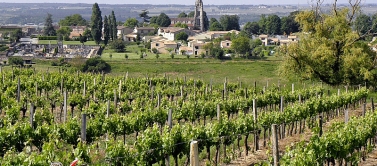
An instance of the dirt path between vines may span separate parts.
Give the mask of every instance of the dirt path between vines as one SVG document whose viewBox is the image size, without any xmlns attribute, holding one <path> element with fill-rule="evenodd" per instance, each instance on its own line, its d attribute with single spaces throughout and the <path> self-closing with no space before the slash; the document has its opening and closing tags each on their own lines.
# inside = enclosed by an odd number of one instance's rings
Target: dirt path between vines
<svg viewBox="0 0 377 166">
<path fill-rule="evenodd" d="M 222 165 L 233 166 L 253 166 L 264 161 L 268 161 L 269 159 L 267 158 L 272 157 L 272 150 L 267 142 L 267 147 L 263 147 L 263 140 L 262 138 L 259 142 L 260 148 L 261 149 L 255 152 L 249 153 L 249 155 L 245 157 L 245 153 L 242 153 L 242 157 L 240 157 L 237 159 L 232 161 L 228 164 L 224 164 Z M 308 142 L 313 134 L 315 134 L 311 131 L 312 130 L 307 128 L 307 124 L 306 123 L 306 128 L 303 134 L 292 134 L 292 136 L 287 136 L 283 139 L 279 139 L 278 145 L 279 147 L 279 152 L 280 156 L 282 156 L 288 146 L 293 146 L 299 142 L 303 141 Z M 341 116 L 336 117 L 328 122 L 327 121 L 323 123 L 323 132 L 325 133 L 332 123 L 337 122 L 344 122 L 344 114 L 341 114 Z M 353 117 L 362 116 L 362 110 L 361 106 L 352 111 L 349 111 L 349 117 Z M 374 159 L 370 166 L 376 166 L 377 164 L 377 148 L 374 153 L 369 155 L 374 155 Z M 266 141 L 270 142 L 270 138 Z M 253 142 L 251 142 L 250 145 L 253 145 Z"/>
</svg>

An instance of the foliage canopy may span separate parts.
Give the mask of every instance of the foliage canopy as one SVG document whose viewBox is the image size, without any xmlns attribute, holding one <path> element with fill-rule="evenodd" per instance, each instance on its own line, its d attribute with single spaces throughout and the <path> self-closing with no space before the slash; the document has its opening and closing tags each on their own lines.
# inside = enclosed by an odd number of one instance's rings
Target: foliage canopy
<svg viewBox="0 0 377 166">
<path fill-rule="evenodd" d="M 299 42 L 293 43 L 285 47 L 281 47 L 284 59 L 280 70 L 281 74 L 288 76 L 298 76 L 304 79 L 315 79 L 320 80 L 330 85 L 349 84 L 357 85 L 365 82 L 373 82 L 377 77 L 377 72 L 375 68 L 376 64 L 376 53 L 372 51 L 365 41 L 361 40 L 363 35 L 352 30 L 353 14 L 357 13 L 358 10 L 359 0 L 349 8 L 338 9 L 335 2 L 333 10 L 330 14 L 319 13 L 318 10 L 312 11 L 301 12 L 296 16 L 296 20 L 300 25 L 302 31 Z"/>
</svg>

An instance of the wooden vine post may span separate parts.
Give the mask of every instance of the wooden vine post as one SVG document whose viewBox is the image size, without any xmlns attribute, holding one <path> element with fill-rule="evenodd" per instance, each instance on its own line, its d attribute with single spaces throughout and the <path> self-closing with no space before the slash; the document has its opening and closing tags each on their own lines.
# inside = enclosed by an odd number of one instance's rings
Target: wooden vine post
<svg viewBox="0 0 377 166">
<path fill-rule="evenodd" d="M 198 141 L 191 141 L 190 146 L 190 166 L 199 166 L 199 160 L 198 145 Z"/>
<path fill-rule="evenodd" d="M 256 99 L 253 99 L 253 113 L 254 127 L 256 128 L 256 124 L 258 123 L 257 120 L 257 110 Z M 254 131 L 254 139 L 255 151 L 258 151 L 259 149 L 259 133 L 258 129 L 256 129 Z"/>
<path fill-rule="evenodd" d="M 273 154 L 274 166 L 278 166 L 279 164 L 279 158 L 278 143 L 278 137 L 277 126 L 278 125 L 274 124 L 272 126 L 272 138 Z"/>
<path fill-rule="evenodd" d="M 81 141 L 85 143 L 86 141 L 86 129 L 87 125 L 86 118 L 86 114 L 82 114 L 82 118 L 81 133 Z"/>
</svg>

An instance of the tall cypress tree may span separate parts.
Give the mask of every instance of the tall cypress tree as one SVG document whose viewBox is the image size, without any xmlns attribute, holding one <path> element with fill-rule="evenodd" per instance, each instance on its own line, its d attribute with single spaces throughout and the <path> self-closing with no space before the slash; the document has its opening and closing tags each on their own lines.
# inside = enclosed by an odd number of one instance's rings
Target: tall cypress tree
<svg viewBox="0 0 377 166">
<path fill-rule="evenodd" d="M 107 45 L 110 38 L 110 33 L 109 31 L 110 27 L 109 29 L 109 24 L 107 16 L 105 14 L 104 21 L 104 44 Z"/>
<path fill-rule="evenodd" d="M 115 11 L 112 11 L 111 15 L 112 25 L 111 24 L 112 32 L 113 33 L 112 36 L 113 37 L 112 40 L 114 40 L 118 38 L 117 33 L 117 23 L 116 18 L 114 12 Z"/>
<path fill-rule="evenodd" d="M 103 25 L 101 13 L 100 9 L 97 3 L 95 3 L 92 8 L 91 25 L 91 29 L 93 40 L 97 43 L 95 44 L 100 44 L 102 35 L 102 25 Z"/>
<path fill-rule="evenodd" d="M 114 40 L 113 31 L 112 24 L 113 26 L 112 18 L 110 14 L 108 17 L 109 34 L 110 38 L 108 39 Z"/>
<path fill-rule="evenodd" d="M 56 32 L 52 24 L 53 23 L 52 19 L 52 15 L 49 13 L 48 13 L 45 21 L 44 34 L 46 36 L 56 36 Z"/>
</svg>

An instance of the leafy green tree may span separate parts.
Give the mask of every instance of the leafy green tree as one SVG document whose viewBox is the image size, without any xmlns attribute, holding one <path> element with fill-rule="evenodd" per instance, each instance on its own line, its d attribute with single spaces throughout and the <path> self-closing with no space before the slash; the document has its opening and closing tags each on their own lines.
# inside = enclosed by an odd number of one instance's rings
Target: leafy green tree
<svg viewBox="0 0 377 166">
<path fill-rule="evenodd" d="M 210 24 L 209 30 L 212 31 L 222 31 L 223 29 L 223 28 L 219 21 L 215 18 L 211 18 L 210 21 L 209 25 Z"/>
<path fill-rule="evenodd" d="M 284 33 L 288 35 L 292 33 L 300 32 L 299 31 L 299 25 L 295 20 L 296 15 L 300 12 L 297 11 L 295 12 L 291 12 L 289 16 L 285 17 L 282 17 L 281 20 L 281 30 L 280 32 L 284 34 Z"/>
<path fill-rule="evenodd" d="M 143 10 L 142 13 L 139 14 L 140 17 L 144 19 L 142 20 L 147 23 L 150 22 L 151 17 L 148 16 L 149 11 L 145 10 Z"/>
<path fill-rule="evenodd" d="M 178 22 L 178 23 L 174 25 L 174 27 L 178 27 L 188 29 L 188 25 L 184 23 Z"/>
<path fill-rule="evenodd" d="M 235 38 L 237 39 L 232 40 L 232 44 L 231 47 L 236 53 L 244 55 L 245 54 L 250 50 L 250 39 L 247 37 L 242 36 L 240 37 Z"/>
<path fill-rule="evenodd" d="M 209 25 L 209 20 L 205 11 L 203 11 L 203 15 L 204 29 L 205 31 L 209 29 L 210 23 Z"/>
<path fill-rule="evenodd" d="M 84 37 L 85 35 L 86 39 L 87 40 L 92 40 L 93 37 L 92 36 L 91 30 L 87 28 L 87 30 L 86 28 L 83 34 Z"/>
<path fill-rule="evenodd" d="M 293 17 L 287 16 L 288 17 L 283 17 L 281 20 L 281 28 L 280 32 L 284 34 L 288 35 L 292 33 L 298 32 L 299 30 L 299 24 L 295 21 Z"/>
<path fill-rule="evenodd" d="M 18 42 L 19 40 L 23 35 L 23 33 L 21 29 L 18 29 L 16 30 L 12 32 L 11 31 L 10 37 L 10 41 Z"/>
<path fill-rule="evenodd" d="M 175 36 L 175 40 L 178 40 L 187 41 L 188 37 L 188 35 L 184 32 L 180 32 Z"/>
<path fill-rule="evenodd" d="M 364 34 L 371 30 L 372 28 L 372 22 L 371 18 L 367 15 L 366 14 L 362 14 L 357 17 L 356 18 L 354 24 L 355 30 L 362 34 Z"/>
<path fill-rule="evenodd" d="M 59 25 L 62 26 L 85 26 L 87 25 L 87 21 L 79 14 L 72 14 L 74 15 L 67 16 L 63 19 L 59 21 Z"/>
<path fill-rule="evenodd" d="M 255 34 L 259 34 L 260 30 L 260 27 L 258 23 L 256 22 L 247 22 L 244 26 L 242 30 L 243 31 L 250 37 Z"/>
<path fill-rule="evenodd" d="M 162 27 L 167 27 L 171 24 L 171 20 L 170 19 L 165 13 L 161 13 L 158 17 L 156 21 L 157 24 Z"/>
<path fill-rule="evenodd" d="M 303 79 L 317 79 L 331 85 L 348 84 L 354 85 L 369 82 L 374 83 L 377 77 L 376 64 L 376 55 L 365 42 L 361 41 L 362 37 L 353 31 L 351 25 L 355 18 L 353 14 L 358 10 L 359 5 L 356 1 L 350 8 L 338 8 L 334 2 L 332 12 L 327 14 L 316 11 L 310 11 L 300 12 L 296 17 L 296 21 L 299 23 L 303 33 L 300 36 L 300 42 L 293 43 L 281 49 L 285 60 L 283 61 L 280 72 L 287 76 L 297 76 Z"/>
<path fill-rule="evenodd" d="M 275 15 L 270 15 L 267 17 L 266 28 L 267 34 L 277 35 L 280 34 L 281 25 L 281 21 L 279 16 Z"/>
<path fill-rule="evenodd" d="M 227 31 L 232 30 L 240 30 L 239 20 L 239 16 L 237 15 L 222 15 L 220 18 L 220 22 L 223 28 L 223 30 Z"/>
<path fill-rule="evenodd" d="M 117 27 L 118 26 L 117 23 L 116 17 L 114 11 L 112 11 L 111 14 L 111 19 L 110 17 L 111 23 L 110 25 L 109 23 L 110 27 L 111 31 L 110 30 L 111 34 L 111 39 L 114 40 L 118 38 L 118 34 Z"/>
<path fill-rule="evenodd" d="M 157 22 L 158 16 L 152 16 L 150 19 L 150 24 L 157 24 Z"/>
<path fill-rule="evenodd" d="M 113 23 L 112 18 L 111 17 L 113 16 L 109 15 L 107 23 L 108 23 L 109 29 L 109 41 L 111 39 L 112 41 L 114 37 L 113 34 L 114 36 L 113 31 L 113 27 L 112 29 L 113 24 L 115 24 L 117 23 Z M 105 35 L 105 32 L 104 33 Z"/>
<path fill-rule="evenodd" d="M 46 19 L 45 18 L 44 33 L 42 33 L 46 36 L 56 36 L 56 32 L 52 24 L 53 23 L 52 19 L 52 15 L 49 13 L 48 12 Z"/>
<path fill-rule="evenodd" d="M 111 48 L 115 50 L 117 52 L 124 52 L 125 50 L 125 44 L 122 40 L 118 39 L 117 39 L 113 41 L 109 44 Z"/>
<path fill-rule="evenodd" d="M 63 36 L 64 41 L 65 40 L 69 40 L 69 36 L 72 31 L 72 29 L 70 27 L 66 26 L 62 27 L 61 27 L 56 31 L 58 36 Z"/>
<path fill-rule="evenodd" d="M 139 24 L 139 21 L 135 18 L 130 18 L 126 20 L 124 24 L 125 27 L 134 28 Z"/>
<path fill-rule="evenodd" d="M 110 28 L 108 23 L 108 19 L 106 15 L 104 17 L 104 22 L 103 27 L 104 27 L 103 31 L 104 35 L 104 44 L 107 45 L 110 38 Z"/>
<path fill-rule="evenodd" d="M 178 18 L 186 18 L 187 16 L 188 15 L 184 12 L 181 12 L 178 16 Z"/>
<path fill-rule="evenodd" d="M 254 39 L 253 38 L 250 42 L 250 49 L 253 49 L 257 47 L 262 45 L 263 44 L 261 40 L 258 38 Z"/>
<path fill-rule="evenodd" d="M 258 22 L 260 29 L 259 34 L 266 34 L 267 32 L 267 27 L 266 29 L 267 21 L 266 15 L 262 14 L 260 17 L 260 20 Z"/>
<path fill-rule="evenodd" d="M 100 44 L 102 35 L 102 27 L 103 23 L 102 20 L 101 11 L 97 3 L 95 3 L 92 8 L 91 25 L 91 30 L 93 39 L 96 43 L 97 45 Z"/>
<path fill-rule="evenodd" d="M 80 34 L 79 40 L 81 44 L 82 42 L 83 46 L 84 44 L 87 40 L 87 36 L 83 35 Z"/>
<path fill-rule="evenodd" d="M 11 65 L 23 66 L 24 64 L 24 62 L 22 58 L 20 57 L 9 57 L 8 59 L 8 63 Z"/>
<path fill-rule="evenodd" d="M 194 17 L 195 13 L 196 12 L 192 11 L 186 16 L 190 18 Z"/>
<path fill-rule="evenodd" d="M 111 71 L 111 66 L 102 59 L 99 57 L 95 57 L 93 58 L 89 58 L 82 67 L 81 70 L 83 72 L 93 72 L 97 73 L 101 72 L 105 72 L 107 73 Z"/>
</svg>

